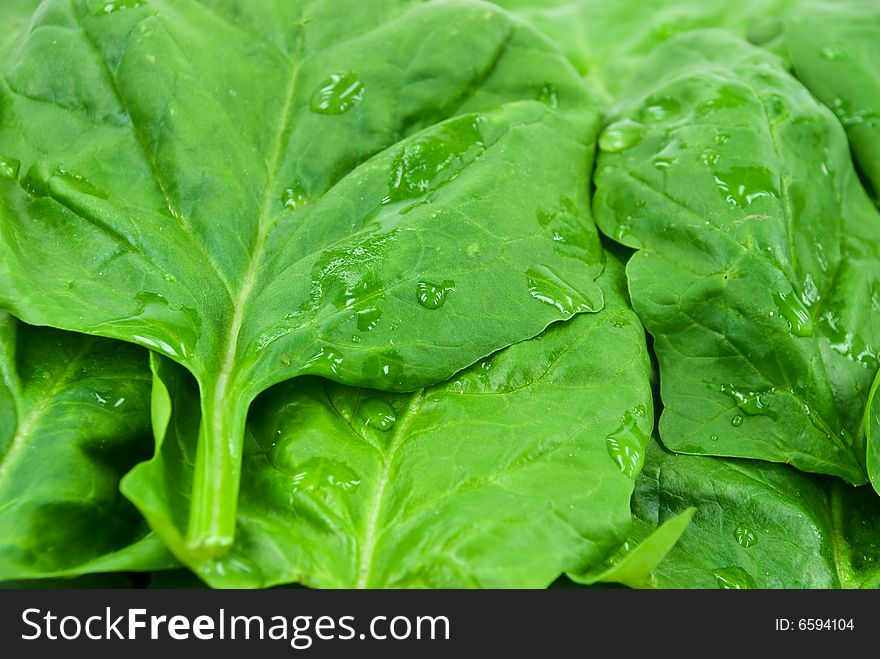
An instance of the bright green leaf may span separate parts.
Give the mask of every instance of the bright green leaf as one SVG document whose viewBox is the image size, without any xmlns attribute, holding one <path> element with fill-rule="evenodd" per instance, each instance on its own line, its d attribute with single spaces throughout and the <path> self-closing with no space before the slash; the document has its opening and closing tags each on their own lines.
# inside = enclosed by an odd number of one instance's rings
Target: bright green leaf
<svg viewBox="0 0 880 659">
<path fill-rule="evenodd" d="M 692 507 L 681 513 L 662 522 L 646 536 L 635 535 L 601 565 L 581 575 L 569 575 L 574 582 L 587 585 L 602 583 L 619 583 L 632 588 L 648 588 L 656 586 L 656 579 L 654 573 L 658 565 L 670 552 L 686 529 L 696 509 Z"/>
<path fill-rule="evenodd" d="M 184 365 L 199 381 L 202 420 L 190 510 L 174 522 L 194 557 L 220 554 L 232 543 L 246 413 L 253 398 L 277 382 L 310 373 L 353 385 L 400 391 L 433 384 L 500 348 L 538 334 L 551 323 L 603 306 L 595 280 L 602 268 L 601 250 L 588 211 L 589 177 L 598 114 L 575 71 L 539 34 L 489 5 L 474 2 L 414 3 L 401 0 L 339 0 L 255 2 L 248 0 L 147 0 L 130 3 L 46 0 L 5 63 L 1 87 L 0 156 L 17 165 L 0 178 L 0 304 L 29 322 L 139 343 Z"/>
<path fill-rule="evenodd" d="M 756 458 L 790 463 L 803 470 L 837 475 L 856 484 L 867 482 L 862 416 L 880 352 L 880 217 L 861 187 L 853 169 L 845 136 L 836 118 L 778 65 L 776 58 L 721 31 L 698 31 L 674 38 L 656 50 L 601 136 L 594 208 L 603 232 L 638 250 L 626 266 L 633 305 L 655 341 L 664 409 L 660 421 L 661 439 L 677 452 Z M 880 471 L 870 471 L 876 485 Z"/>
<path fill-rule="evenodd" d="M 797 76 L 812 93 L 833 110 L 847 131 L 855 157 L 871 186 L 874 199 L 880 204 L 880 5 L 874 0 L 836 0 L 832 2 L 799 2 L 786 23 L 785 40 L 789 55 Z"/>
<path fill-rule="evenodd" d="M 630 522 L 629 500 L 653 421 L 648 358 L 643 329 L 626 301 L 622 267 L 612 259 L 602 279 L 607 306 L 598 314 L 583 315 L 493 355 L 446 382 L 405 395 L 342 386 L 316 377 L 300 378 L 271 389 L 253 405 L 246 442 L 236 544 L 223 558 L 195 561 L 187 556 L 183 537 L 172 535 L 187 507 L 198 418 L 192 379 L 167 359 L 155 360 L 156 390 L 173 412 L 158 439 L 157 457 L 127 477 L 122 489 L 188 564 L 205 582 L 217 587 L 253 587 L 295 582 L 317 587 L 544 587 L 564 571 L 584 571 L 600 562 L 623 541 Z"/>
</svg>

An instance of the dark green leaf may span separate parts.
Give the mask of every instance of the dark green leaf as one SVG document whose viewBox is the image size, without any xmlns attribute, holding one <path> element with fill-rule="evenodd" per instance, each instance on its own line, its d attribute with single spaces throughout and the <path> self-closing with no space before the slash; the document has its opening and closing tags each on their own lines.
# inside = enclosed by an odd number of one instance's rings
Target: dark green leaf
<svg viewBox="0 0 880 659">
<path fill-rule="evenodd" d="M 90 572 L 163 569 L 176 564 L 135 509 L 119 492 L 119 478 L 149 454 L 149 375 L 146 351 L 126 344 L 25 325 L 0 312 L 0 581 L 84 574 Z"/>
<path fill-rule="evenodd" d="M 658 588 L 880 588 L 880 500 L 870 487 L 854 488 L 835 478 L 803 474 L 787 466 L 762 462 L 671 454 L 653 441 L 633 499 L 634 528 L 629 542 L 636 543 L 689 506 L 698 508 L 690 524 L 675 547 L 654 571 Z"/>
<path fill-rule="evenodd" d="M 777 64 L 776 58 L 721 31 L 698 31 L 672 39 L 654 53 L 601 137 L 595 207 L 602 231 L 639 251 L 628 262 L 627 271 L 634 308 L 655 340 L 664 409 L 660 421 L 660 436 L 669 448 L 679 452 L 756 458 L 790 463 L 803 470 L 838 475 L 858 485 L 867 481 L 862 420 L 880 349 L 880 216 L 867 198 L 852 167 L 845 135 L 835 117 Z M 870 473 L 876 484 L 880 470 Z"/>
</svg>

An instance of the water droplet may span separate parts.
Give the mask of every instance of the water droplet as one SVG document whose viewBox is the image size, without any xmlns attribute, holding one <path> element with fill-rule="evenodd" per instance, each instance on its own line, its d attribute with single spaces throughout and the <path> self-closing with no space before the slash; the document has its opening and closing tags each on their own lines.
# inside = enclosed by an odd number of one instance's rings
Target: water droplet
<svg viewBox="0 0 880 659">
<path fill-rule="evenodd" d="M 813 335 L 813 324 L 809 311 L 801 300 L 792 292 L 785 293 L 774 293 L 773 298 L 777 305 L 779 312 L 788 324 L 790 331 L 799 337 L 809 337 Z"/>
<path fill-rule="evenodd" d="M 298 369 L 303 372 L 309 372 L 324 375 L 330 374 L 335 375 L 339 374 L 340 368 L 344 361 L 343 355 L 332 349 L 327 347 L 321 347 L 317 353 L 310 358 Z"/>
<path fill-rule="evenodd" d="M 90 0 L 89 7 L 89 11 L 94 16 L 98 16 L 110 14 L 120 10 L 135 8 L 144 4 L 147 0 Z"/>
<path fill-rule="evenodd" d="M 417 198 L 452 180 L 484 151 L 485 147 L 481 133 L 479 117 L 464 116 L 438 125 L 406 142 L 392 161 L 388 193 L 384 203 L 390 203 Z"/>
<path fill-rule="evenodd" d="M 103 199 L 108 199 L 107 193 L 92 184 L 82 176 L 71 172 L 63 168 L 59 167 L 54 174 L 79 192 L 91 196 Z"/>
<path fill-rule="evenodd" d="M 849 100 L 838 97 L 833 100 L 829 107 L 835 113 L 842 124 L 847 127 L 864 123 L 871 125 L 875 125 L 880 119 L 880 114 L 870 109 L 861 109 L 855 108 Z"/>
<path fill-rule="evenodd" d="M 455 290 L 455 282 L 451 280 L 444 280 L 442 284 L 437 284 L 427 281 L 419 281 L 416 285 L 416 295 L 418 303 L 424 308 L 430 310 L 435 310 L 443 306 L 446 300 L 447 294 Z"/>
<path fill-rule="evenodd" d="M 714 178 L 717 187 L 725 196 L 726 201 L 736 207 L 745 208 L 759 198 L 780 197 L 772 175 L 770 171 L 763 168 L 744 166 L 735 166 L 726 171 L 717 171 Z"/>
<path fill-rule="evenodd" d="M 360 476 L 349 467 L 335 460 L 315 457 L 308 460 L 294 469 L 293 480 L 293 491 L 298 492 L 305 492 L 312 493 L 324 489 L 336 489 L 344 491 L 354 490 L 361 482 Z"/>
<path fill-rule="evenodd" d="M 667 97 L 662 98 L 653 98 L 648 100 L 646 105 L 642 109 L 640 113 L 640 118 L 643 123 L 648 123 L 665 121 L 680 112 L 680 103 L 675 99 Z"/>
<path fill-rule="evenodd" d="M 346 113 L 362 101 L 365 89 L 355 72 L 334 73 L 322 83 L 319 89 L 315 91 L 311 98 L 310 109 L 315 112 L 330 115 L 336 115 Z"/>
<path fill-rule="evenodd" d="M 566 282 L 547 266 L 539 265 L 528 270 L 526 274 L 529 293 L 534 298 L 557 309 L 563 314 L 570 315 L 581 312 L 592 311 L 596 309 L 596 304 L 582 293 Z"/>
<path fill-rule="evenodd" d="M 743 418 L 741 415 L 737 414 L 732 418 L 731 423 L 734 427 L 740 427 L 743 423 Z"/>
<path fill-rule="evenodd" d="M 123 397 L 119 397 L 114 403 L 113 408 L 117 408 L 121 407 L 124 403 L 126 399 Z"/>
<path fill-rule="evenodd" d="M 659 157 L 652 160 L 652 165 L 657 169 L 662 171 L 670 168 L 676 162 L 676 158 L 663 157 Z"/>
<path fill-rule="evenodd" d="M 697 112 L 704 115 L 719 110 L 736 108 L 748 103 L 749 97 L 745 91 L 732 85 L 722 85 L 717 91 L 716 96 L 700 103 L 697 107 Z"/>
<path fill-rule="evenodd" d="M 401 383 L 400 376 L 403 370 L 404 362 L 400 354 L 396 350 L 385 349 L 372 354 L 365 360 L 362 372 L 363 377 L 369 387 L 384 389 L 394 388 L 399 389 Z"/>
<path fill-rule="evenodd" d="M 771 410 L 766 396 L 775 392 L 773 388 L 763 392 L 759 392 L 742 390 L 731 385 L 721 385 L 721 391 L 731 396 L 739 409 L 744 413 L 751 416 L 761 415 L 774 416 Z"/>
<path fill-rule="evenodd" d="M 820 56 L 824 59 L 831 61 L 839 60 L 846 56 L 846 52 L 842 48 L 834 46 L 826 46 L 820 49 Z"/>
<path fill-rule="evenodd" d="M 384 432 L 390 430 L 394 425 L 397 419 L 396 413 L 394 409 L 387 401 L 377 398 L 372 398 L 362 402 L 359 408 L 359 413 L 365 425 Z"/>
<path fill-rule="evenodd" d="M 294 210 L 305 204 L 308 200 L 304 190 L 302 184 L 295 180 L 291 185 L 283 190 L 281 197 L 282 204 L 286 209 Z"/>
<path fill-rule="evenodd" d="M 737 567 L 727 567 L 714 570 L 713 574 L 719 588 L 724 589 L 751 589 L 755 587 L 755 582 L 751 576 L 741 568 Z"/>
<path fill-rule="evenodd" d="M 635 478 L 641 470 L 644 460 L 644 451 L 648 440 L 636 423 L 636 417 L 633 413 L 628 411 L 624 416 L 623 424 L 614 432 L 606 438 L 606 447 L 609 455 L 623 474 L 631 478 Z"/>
<path fill-rule="evenodd" d="M 805 305 L 808 307 L 815 305 L 820 299 L 820 293 L 810 273 L 808 273 L 805 278 L 803 286 L 803 291 L 801 297 Z"/>
<path fill-rule="evenodd" d="M 381 315 L 381 310 L 377 307 L 371 306 L 357 310 L 356 314 L 357 320 L 357 327 L 359 331 L 364 332 L 374 330 L 378 326 Z"/>
<path fill-rule="evenodd" d="M 710 436 L 710 440 L 714 442 L 716 442 L 719 440 L 719 436 L 717 434 L 713 434 Z"/>
<path fill-rule="evenodd" d="M 719 133 L 714 136 L 713 141 L 718 145 L 723 145 L 729 142 L 731 138 L 730 134 L 723 133 Z"/>
<path fill-rule="evenodd" d="M 166 273 L 163 275 L 163 279 L 167 282 L 172 283 L 176 283 L 177 281 L 176 276 L 170 273 Z"/>
<path fill-rule="evenodd" d="M 598 143 L 601 150 L 610 153 L 617 153 L 631 148 L 637 144 L 641 140 L 644 135 L 646 130 L 644 125 L 625 118 L 624 120 L 613 123 L 604 129 L 600 135 Z"/>
<path fill-rule="evenodd" d="M 11 180 L 17 179 L 20 169 L 20 161 L 15 159 L 0 156 L 0 178 Z"/>
<path fill-rule="evenodd" d="M 698 157 L 701 163 L 707 166 L 716 166 L 721 160 L 721 155 L 718 151 L 711 149 L 707 149 L 702 151 Z"/>
<path fill-rule="evenodd" d="M 97 392 L 93 392 L 95 398 L 98 405 L 103 406 L 105 406 L 108 402 L 106 397 L 102 396 L 101 394 Z"/>
<path fill-rule="evenodd" d="M 554 109 L 558 109 L 558 94 L 556 84 L 548 83 L 543 85 L 538 96 L 538 100 L 548 106 Z"/>
<path fill-rule="evenodd" d="M 322 253 L 312 267 L 310 295 L 290 320 L 289 327 L 300 325 L 299 316 L 316 311 L 329 301 L 339 310 L 346 309 L 357 311 L 359 306 L 376 310 L 380 301 L 384 299 L 385 283 L 377 276 L 385 262 L 385 258 L 396 238 L 396 230 L 383 234 L 373 235 L 356 242 L 329 249 Z"/>
<path fill-rule="evenodd" d="M 748 548 L 754 545 L 757 541 L 757 537 L 754 531 L 744 524 L 739 524 L 734 531 L 734 535 L 738 543 L 745 548 Z"/>
</svg>

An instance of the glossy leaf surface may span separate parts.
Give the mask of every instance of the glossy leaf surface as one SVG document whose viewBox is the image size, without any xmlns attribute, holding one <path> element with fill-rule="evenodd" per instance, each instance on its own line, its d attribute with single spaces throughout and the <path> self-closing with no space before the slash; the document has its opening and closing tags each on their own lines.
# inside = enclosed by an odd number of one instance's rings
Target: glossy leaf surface
<svg viewBox="0 0 880 659">
<path fill-rule="evenodd" d="M 410 394 L 392 394 L 346 386 L 313 377 L 297 379 L 271 389 L 256 402 L 249 421 L 236 545 L 218 560 L 188 561 L 188 566 L 215 587 L 253 587 L 295 582 L 315 587 L 544 587 L 566 570 L 584 571 L 600 562 L 622 542 L 630 524 L 629 500 L 653 420 L 644 331 L 626 302 L 622 267 L 612 260 L 601 278 L 607 305 L 599 314 L 585 314 L 495 354 L 448 381 Z M 155 360 L 156 394 L 161 398 L 157 457 L 125 479 L 124 490 L 176 551 L 185 554 L 184 539 L 173 535 L 190 489 L 198 411 L 192 407 L 192 380 L 169 360 Z"/>
<path fill-rule="evenodd" d="M 181 521 L 190 551 L 203 556 L 223 552 L 232 542 L 246 411 L 253 398 L 274 383 L 307 374 L 387 390 L 408 390 L 441 381 L 493 351 L 541 332 L 548 324 L 603 306 L 596 282 L 603 260 L 587 201 L 597 114 L 575 71 L 539 34 L 487 4 L 344 0 L 255 2 L 237 0 L 104 2 L 100 0 L 46 0 L 5 61 L 0 122 L 0 267 L 0 304 L 29 322 L 137 342 L 184 365 L 199 381 L 202 417 L 191 513 Z"/>
</svg>

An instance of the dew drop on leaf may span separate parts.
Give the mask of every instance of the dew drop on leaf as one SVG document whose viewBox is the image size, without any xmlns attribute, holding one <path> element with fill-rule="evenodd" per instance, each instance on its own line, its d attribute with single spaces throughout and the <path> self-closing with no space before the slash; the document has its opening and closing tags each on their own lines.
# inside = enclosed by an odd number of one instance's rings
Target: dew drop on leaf
<svg viewBox="0 0 880 659">
<path fill-rule="evenodd" d="M 571 285 L 565 281 L 550 268 L 541 264 L 528 270 L 526 274 L 529 293 L 534 298 L 557 309 L 563 314 L 570 315 L 581 312 L 593 311 L 596 307 L 595 303 Z"/>
<path fill-rule="evenodd" d="M 825 46 L 820 49 L 820 56 L 824 59 L 830 61 L 838 60 L 844 58 L 846 54 L 844 50 L 838 47 L 832 46 Z"/>
<path fill-rule="evenodd" d="M 714 178 L 716 186 L 724 196 L 726 201 L 734 207 L 745 208 L 758 199 L 774 197 L 778 198 L 779 194 L 770 171 L 761 167 L 735 166 L 726 171 L 717 171 Z"/>
<path fill-rule="evenodd" d="M 310 108 L 313 112 L 330 115 L 336 115 L 346 113 L 362 101 L 365 89 L 355 72 L 345 72 L 333 74 L 323 82 L 319 88 L 313 93 L 310 103 Z"/>
<path fill-rule="evenodd" d="M 343 356 L 338 352 L 327 347 L 321 347 L 317 353 L 310 358 L 301 366 L 300 370 L 304 372 L 313 372 L 322 374 L 329 373 L 337 376 L 344 361 Z"/>
<path fill-rule="evenodd" d="M 18 176 L 20 168 L 20 161 L 10 158 L 0 156 L 0 178 L 10 180 L 15 180 Z"/>
<path fill-rule="evenodd" d="M 89 12 L 94 16 L 108 15 L 120 10 L 135 8 L 145 4 L 146 0 L 90 0 L 89 5 Z"/>
<path fill-rule="evenodd" d="M 550 82 L 542 86 L 538 99 L 541 102 L 554 109 L 558 109 L 558 94 L 556 86 Z"/>
<path fill-rule="evenodd" d="M 744 548 L 748 548 L 754 545 L 757 541 L 757 535 L 748 526 L 741 524 L 735 528 L 734 535 L 738 543 Z"/>
<path fill-rule="evenodd" d="M 361 482 L 360 476 L 353 470 L 340 462 L 331 459 L 314 457 L 308 460 L 294 469 L 293 480 L 293 491 L 298 492 L 314 492 L 324 489 L 337 489 L 343 491 L 349 491 L 355 489 Z"/>
<path fill-rule="evenodd" d="M 393 407 L 387 402 L 378 398 L 372 398 L 363 402 L 360 406 L 359 413 L 365 425 L 384 432 L 390 430 L 394 425 L 397 419 L 396 413 Z"/>
<path fill-rule="evenodd" d="M 642 109 L 640 113 L 640 118 L 644 123 L 659 122 L 667 120 L 680 112 L 680 104 L 676 99 L 666 97 L 664 98 L 651 99 Z"/>
<path fill-rule="evenodd" d="M 780 315 L 787 321 L 790 331 L 799 337 L 809 337 L 813 335 L 813 327 L 810 313 L 802 301 L 794 294 L 794 293 L 789 292 L 785 293 L 774 293 L 773 298 L 777 305 Z"/>
<path fill-rule="evenodd" d="M 284 208 L 294 210 L 305 204 L 308 200 L 302 185 L 299 181 L 294 181 L 291 185 L 283 190 L 281 197 L 281 201 Z"/>
<path fill-rule="evenodd" d="M 600 135 L 598 143 L 601 150 L 610 153 L 617 153 L 634 147 L 642 138 L 645 132 L 645 127 L 641 124 L 628 119 L 625 119 L 614 123 L 605 128 Z"/>
<path fill-rule="evenodd" d="M 731 423 L 734 427 L 740 427 L 743 423 L 743 418 L 741 415 L 737 414 L 732 418 Z"/>
<path fill-rule="evenodd" d="M 436 310 L 443 306 L 446 300 L 448 293 L 455 290 L 455 282 L 451 280 L 444 280 L 441 285 L 427 281 L 419 281 L 416 285 L 416 295 L 418 303 L 424 308 L 430 310 Z"/>
<path fill-rule="evenodd" d="M 625 415 L 622 425 L 606 438 L 606 447 L 609 455 L 621 472 L 633 479 L 640 471 L 644 461 L 644 451 L 648 441 L 646 436 L 637 425 L 634 414 L 628 411 Z"/>
<path fill-rule="evenodd" d="M 755 587 L 754 579 L 744 570 L 738 567 L 726 567 L 714 570 L 713 573 L 716 583 L 720 589 L 751 589 Z"/>
</svg>

